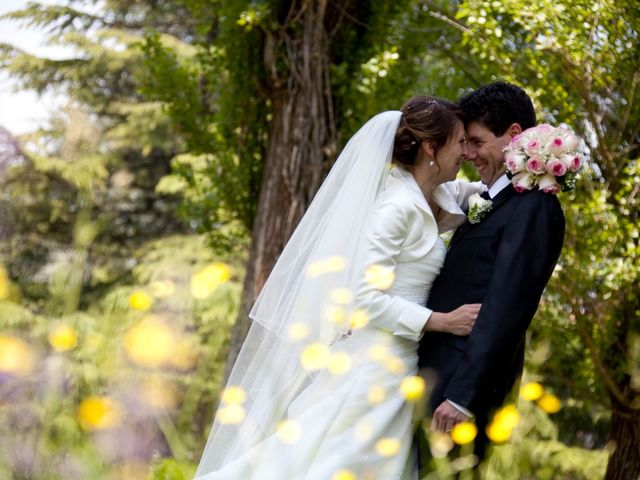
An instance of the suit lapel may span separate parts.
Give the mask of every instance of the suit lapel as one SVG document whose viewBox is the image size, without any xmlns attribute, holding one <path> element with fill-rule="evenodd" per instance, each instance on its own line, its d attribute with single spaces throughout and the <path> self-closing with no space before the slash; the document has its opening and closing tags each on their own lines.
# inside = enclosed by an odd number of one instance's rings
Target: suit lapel
<svg viewBox="0 0 640 480">
<path fill-rule="evenodd" d="M 449 246 L 449 250 L 455 247 L 463 237 L 478 226 L 487 221 L 491 215 L 493 215 L 515 192 L 515 191 L 512 185 L 508 185 L 495 196 L 492 200 L 493 205 L 492 208 L 479 223 L 473 224 L 467 220 L 463 225 L 458 228 L 452 238 Z"/>
</svg>

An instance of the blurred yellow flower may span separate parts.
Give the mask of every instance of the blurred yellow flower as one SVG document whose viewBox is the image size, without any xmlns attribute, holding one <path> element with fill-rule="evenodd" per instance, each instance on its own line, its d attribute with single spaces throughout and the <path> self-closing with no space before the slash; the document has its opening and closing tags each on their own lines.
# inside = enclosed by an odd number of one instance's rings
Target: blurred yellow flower
<svg viewBox="0 0 640 480">
<path fill-rule="evenodd" d="M 400 386 L 400 391 L 405 399 L 412 402 L 420 400 L 424 396 L 426 385 L 424 379 L 418 376 L 408 376 L 403 379 Z"/>
<path fill-rule="evenodd" d="M 364 327 L 369 323 L 369 319 L 367 314 L 364 309 L 355 309 L 351 314 L 349 320 L 350 328 L 356 330 L 354 329 L 359 329 Z"/>
<path fill-rule="evenodd" d="M 150 284 L 149 287 L 152 295 L 158 298 L 163 298 L 169 296 L 175 292 L 175 286 L 173 282 L 169 280 L 158 280 L 160 281 L 155 281 Z"/>
<path fill-rule="evenodd" d="M 35 364 L 35 355 L 30 346 L 25 342 L 19 338 L 8 335 L 0 335 L 0 371 L 14 375 L 27 375 L 33 371 Z"/>
<path fill-rule="evenodd" d="M 372 265 L 365 270 L 365 280 L 367 283 L 375 288 L 383 291 L 389 289 L 392 285 L 395 279 L 395 273 L 391 268 L 380 265 Z"/>
<path fill-rule="evenodd" d="M 384 360 L 384 365 L 387 370 L 392 373 L 398 375 L 404 374 L 406 371 L 406 366 L 403 361 L 396 357 L 389 357 Z"/>
<path fill-rule="evenodd" d="M 349 470 L 344 470 L 344 469 L 336 472 L 331 478 L 331 480 L 358 480 L 358 478 L 355 473 Z"/>
<path fill-rule="evenodd" d="M 430 449 L 432 454 L 435 458 L 442 458 L 446 457 L 449 452 L 454 448 L 454 444 L 450 436 L 447 434 L 439 432 L 434 432 L 431 436 L 429 440 Z"/>
<path fill-rule="evenodd" d="M 545 393 L 537 402 L 538 406 L 547 413 L 552 414 L 557 413 L 561 408 L 561 403 L 559 399 L 554 395 L 549 393 Z"/>
<path fill-rule="evenodd" d="M 276 430 L 276 434 L 279 439 L 284 443 L 289 444 L 293 444 L 297 442 L 302 435 L 303 431 L 301 426 L 297 422 L 289 420 L 287 420 L 279 423 Z"/>
<path fill-rule="evenodd" d="M 8 299 L 10 292 L 10 282 L 8 274 L 5 268 L 0 264 L 0 300 Z"/>
<path fill-rule="evenodd" d="M 142 311 L 147 311 L 151 306 L 153 302 L 152 297 L 145 292 L 140 290 L 136 290 L 130 294 L 128 302 L 131 308 L 135 310 Z"/>
<path fill-rule="evenodd" d="M 239 424 L 244 420 L 245 416 L 245 410 L 241 405 L 231 404 L 232 405 L 221 406 L 218 410 L 217 418 L 220 423 L 227 424 Z"/>
<path fill-rule="evenodd" d="M 140 388 L 140 395 L 143 401 L 148 405 L 156 409 L 163 410 L 171 410 L 177 406 L 179 397 L 179 393 L 175 384 L 160 377 L 154 376 L 143 381 L 143 382 Z"/>
<path fill-rule="evenodd" d="M 301 356 L 301 363 L 303 368 L 310 371 L 324 369 L 328 364 L 330 357 L 330 350 L 326 345 L 318 343 L 314 343 L 304 349 Z"/>
<path fill-rule="evenodd" d="M 507 441 L 511 436 L 513 430 L 497 423 L 493 422 L 487 427 L 486 431 L 488 438 L 495 443 L 503 443 Z"/>
<path fill-rule="evenodd" d="M 113 428 L 119 424 L 121 417 L 121 413 L 119 405 L 113 400 L 108 397 L 102 396 L 90 396 L 81 402 L 77 410 L 77 417 L 82 427 L 87 430 L 100 430 Z"/>
<path fill-rule="evenodd" d="M 182 371 L 188 371 L 194 368 L 198 362 L 198 360 L 200 355 L 199 346 L 195 337 L 181 336 L 175 343 L 172 352 L 172 354 L 168 360 L 168 365 Z"/>
<path fill-rule="evenodd" d="M 227 404 L 231 405 L 236 404 L 243 404 L 246 400 L 246 392 L 240 387 L 231 385 L 227 387 L 222 391 L 221 396 L 221 402 Z"/>
<path fill-rule="evenodd" d="M 70 350 L 77 346 L 77 334 L 74 328 L 65 324 L 59 324 L 50 331 L 48 338 L 53 349 L 58 352 L 62 352 Z"/>
<path fill-rule="evenodd" d="M 336 375 L 342 375 L 346 373 L 351 369 L 352 365 L 352 360 L 350 356 L 345 353 L 339 352 L 331 355 L 330 357 L 327 368 L 330 373 Z"/>
<path fill-rule="evenodd" d="M 501 427 L 513 430 L 517 426 L 521 419 L 521 415 L 518 411 L 516 406 L 512 404 L 507 404 L 498 410 L 494 416 L 493 422 L 501 426 Z"/>
<path fill-rule="evenodd" d="M 326 317 L 330 322 L 334 324 L 339 325 L 345 322 L 346 318 L 346 313 L 344 308 L 336 306 L 330 306 L 326 308 L 325 313 Z"/>
<path fill-rule="evenodd" d="M 290 325 L 288 329 L 288 335 L 290 339 L 294 341 L 298 341 L 306 338 L 309 334 L 309 328 L 305 324 L 301 323 L 295 323 Z"/>
<path fill-rule="evenodd" d="M 387 457 L 395 455 L 399 452 L 401 445 L 400 441 L 394 438 L 390 438 L 386 437 L 388 438 L 383 438 L 377 441 L 375 445 L 375 451 L 382 456 Z"/>
<path fill-rule="evenodd" d="M 127 330 L 123 339 L 124 349 L 131 360 L 140 365 L 145 367 L 156 368 L 166 363 L 172 356 L 175 343 L 175 338 L 172 329 L 163 321 L 157 317 L 149 316 Z"/>
<path fill-rule="evenodd" d="M 451 432 L 451 437 L 454 442 L 459 445 L 465 445 L 472 442 L 476 437 L 477 433 L 477 429 L 476 425 L 470 422 L 461 422 L 454 426 Z"/>
<path fill-rule="evenodd" d="M 385 389 L 381 386 L 372 386 L 369 390 L 367 396 L 368 402 L 373 405 L 376 405 L 383 402 L 386 397 L 386 393 Z"/>
<path fill-rule="evenodd" d="M 377 344 L 369 348 L 368 351 L 369 358 L 375 361 L 381 361 L 386 358 L 388 354 L 388 350 L 385 345 Z"/>
<path fill-rule="evenodd" d="M 363 442 L 368 442 L 373 435 L 373 429 L 369 421 L 365 419 L 361 419 L 357 424 L 355 429 L 355 433 L 354 435 L 358 441 Z"/>
<path fill-rule="evenodd" d="M 231 271 L 228 265 L 222 262 L 214 262 L 192 276 L 191 281 L 191 293 L 194 298 L 201 299 L 207 298 L 210 295 L 221 285 L 229 280 L 231 276 Z"/>
<path fill-rule="evenodd" d="M 333 256 L 325 259 L 313 262 L 307 266 L 306 275 L 312 278 L 315 278 L 327 273 L 340 271 L 344 269 L 346 265 L 346 259 L 341 256 Z"/>
<path fill-rule="evenodd" d="M 526 400 L 530 401 L 534 401 L 538 399 L 543 395 L 544 391 L 543 387 L 540 383 L 536 382 L 529 382 L 522 386 L 520 390 L 520 397 Z"/>
<path fill-rule="evenodd" d="M 344 305 L 348 304 L 352 301 L 353 297 L 351 290 L 344 288 L 338 288 L 330 291 L 330 301 L 334 303 Z"/>
</svg>

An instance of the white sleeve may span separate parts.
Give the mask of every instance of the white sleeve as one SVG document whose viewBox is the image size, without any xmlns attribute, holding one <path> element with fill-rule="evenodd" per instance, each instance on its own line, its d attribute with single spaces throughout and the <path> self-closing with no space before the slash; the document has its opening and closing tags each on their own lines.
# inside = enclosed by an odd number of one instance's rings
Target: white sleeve
<svg viewBox="0 0 640 480">
<path fill-rule="evenodd" d="M 468 199 L 472 194 L 481 193 L 487 190 L 486 186 L 481 181 L 474 182 L 470 182 L 463 180 L 454 180 L 456 181 L 447 182 L 442 185 L 455 200 L 456 203 L 464 210 L 468 210 Z"/>
<path fill-rule="evenodd" d="M 417 303 L 411 302 L 400 297 L 390 294 L 365 280 L 365 272 L 372 267 L 380 268 L 395 276 L 397 264 L 397 257 L 402 248 L 407 236 L 409 225 L 413 222 L 425 222 L 420 213 L 407 202 L 387 202 L 375 208 L 367 234 L 364 266 L 356 295 L 357 305 L 368 313 L 369 324 L 388 331 L 398 336 L 417 341 L 421 338 L 424 327 L 432 312 L 431 310 Z"/>
</svg>

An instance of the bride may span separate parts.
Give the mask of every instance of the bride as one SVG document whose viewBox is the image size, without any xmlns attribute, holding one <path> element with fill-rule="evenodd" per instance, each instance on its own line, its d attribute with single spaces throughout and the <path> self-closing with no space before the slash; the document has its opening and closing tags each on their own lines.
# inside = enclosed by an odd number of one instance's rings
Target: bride
<svg viewBox="0 0 640 480">
<path fill-rule="evenodd" d="M 465 133 L 455 105 L 441 99 L 421 96 L 410 99 L 400 111 L 386 111 L 371 118 L 353 137 L 345 147 L 281 255 L 251 311 L 252 325 L 222 395 L 212 430 L 196 473 L 196 480 L 255 480 L 405 479 L 417 478 L 412 426 L 413 403 L 407 400 L 407 387 L 421 382 L 416 378 L 418 342 L 424 331 L 442 331 L 468 336 L 480 305 L 465 305 L 451 312 L 433 312 L 425 307 L 431 286 L 443 263 L 446 247 L 439 235 L 463 223 L 467 197 L 484 189 L 479 183 L 453 182 L 465 153 Z"/>
</svg>

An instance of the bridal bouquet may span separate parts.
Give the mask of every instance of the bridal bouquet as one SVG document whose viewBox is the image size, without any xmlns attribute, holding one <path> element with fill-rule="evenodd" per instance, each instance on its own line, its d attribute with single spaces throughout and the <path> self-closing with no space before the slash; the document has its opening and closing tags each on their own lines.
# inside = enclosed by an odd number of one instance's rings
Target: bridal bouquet
<svg viewBox="0 0 640 480">
<path fill-rule="evenodd" d="M 562 127 L 554 127 L 548 124 L 542 124 L 535 127 L 530 128 L 513 137 L 510 143 L 505 149 L 505 164 L 507 168 L 507 173 L 516 191 L 521 192 L 537 187 L 544 192 L 553 194 L 573 188 L 575 174 L 579 169 L 583 161 L 578 149 L 579 139 L 570 129 Z"/>
</svg>

